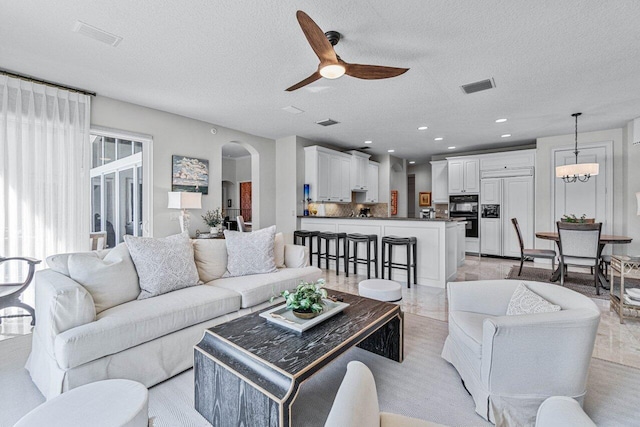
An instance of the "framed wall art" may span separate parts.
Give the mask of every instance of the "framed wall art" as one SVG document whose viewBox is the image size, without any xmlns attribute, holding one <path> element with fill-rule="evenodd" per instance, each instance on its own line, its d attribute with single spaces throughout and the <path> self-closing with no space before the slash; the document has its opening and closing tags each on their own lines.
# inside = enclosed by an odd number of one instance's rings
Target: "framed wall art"
<svg viewBox="0 0 640 427">
<path fill-rule="evenodd" d="M 432 193 L 430 192 L 420 192 L 419 195 L 419 206 L 430 207 L 432 203 Z"/>
<path fill-rule="evenodd" d="M 391 190 L 391 215 L 397 215 L 398 211 L 398 191 L 396 190 Z"/>
<path fill-rule="evenodd" d="M 208 194 L 209 178 L 209 161 L 204 159 L 199 159 L 186 156 L 172 155 L 172 191 L 185 192 L 199 192 L 205 195 Z"/>
</svg>

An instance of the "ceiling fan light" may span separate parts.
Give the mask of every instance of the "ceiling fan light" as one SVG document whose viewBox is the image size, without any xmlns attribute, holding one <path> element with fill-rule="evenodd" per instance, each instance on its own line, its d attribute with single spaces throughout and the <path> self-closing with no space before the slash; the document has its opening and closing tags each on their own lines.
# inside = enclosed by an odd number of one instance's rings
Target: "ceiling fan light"
<svg viewBox="0 0 640 427">
<path fill-rule="evenodd" d="M 339 64 L 329 64 L 331 65 L 326 65 L 320 68 L 319 72 L 322 77 L 329 79 L 336 79 L 344 75 L 345 71 L 345 67 Z"/>
</svg>

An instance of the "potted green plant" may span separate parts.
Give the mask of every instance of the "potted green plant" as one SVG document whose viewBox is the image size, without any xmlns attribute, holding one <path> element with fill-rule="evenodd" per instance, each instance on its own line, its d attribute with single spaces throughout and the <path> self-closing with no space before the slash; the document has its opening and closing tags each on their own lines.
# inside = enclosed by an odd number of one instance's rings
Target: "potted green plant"
<svg viewBox="0 0 640 427">
<path fill-rule="evenodd" d="M 593 223 L 595 222 L 595 218 L 586 218 L 586 214 L 584 214 L 579 218 L 577 218 L 575 214 L 565 214 L 561 219 L 562 222 L 573 223 Z"/>
<path fill-rule="evenodd" d="M 202 218 L 206 224 L 210 227 L 210 232 L 213 234 L 219 234 L 221 226 L 223 219 L 221 211 L 221 208 L 216 208 L 214 211 L 210 210 L 205 213 L 205 215 L 202 215 Z"/>
<path fill-rule="evenodd" d="M 324 279 L 320 279 L 314 283 L 302 281 L 293 292 L 285 290 L 280 295 L 285 298 L 287 308 L 292 310 L 293 314 L 297 317 L 304 319 L 310 319 L 320 314 L 324 309 L 325 304 L 323 299 L 327 298 L 327 291 L 322 287 L 325 283 Z"/>
</svg>

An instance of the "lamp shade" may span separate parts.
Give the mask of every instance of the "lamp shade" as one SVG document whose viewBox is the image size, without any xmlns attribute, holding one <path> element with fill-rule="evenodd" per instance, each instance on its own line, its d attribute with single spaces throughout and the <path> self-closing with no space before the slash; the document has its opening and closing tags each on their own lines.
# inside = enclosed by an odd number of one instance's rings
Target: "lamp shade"
<svg viewBox="0 0 640 427">
<path fill-rule="evenodd" d="M 584 163 L 580 164 L 572 164 L 560 166 L 556 166 L 556 177 L 561 178 L 566 176 L 570 177 L 577 176 L 586 176 L 588 175 L 593 176 L 598 175 L 599 171 L 599 164 L 595 163 Z"/>
<path fill-rule="evenodd" d="M 177 209 L 202 209 L 201 202 L 202 193 L 196 192 L 168 192 L 168 208 Z"/>
<path fill-rule="evenodd" d="M 637 201 L 637 215 L 639 215 L 640 217 L 640 192 L 638 192 L 636 193 Z"/>
</svg>

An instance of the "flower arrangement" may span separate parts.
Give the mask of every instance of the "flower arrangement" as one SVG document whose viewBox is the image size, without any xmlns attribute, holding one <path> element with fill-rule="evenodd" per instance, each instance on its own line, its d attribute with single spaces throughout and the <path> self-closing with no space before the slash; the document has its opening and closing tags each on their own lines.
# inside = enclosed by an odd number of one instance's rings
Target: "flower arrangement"
<svg viewBox="0 0 640 427">
<path fill-rule="evenodd" d="M 222 223 L 223 219 L 221 211 L 221 208 L 217 208 L 213 211 L 209 210 L 202 217 L 203 221 L 210 227 L 213 228 L 218 226 Z"/>
<path fill-rule="evenodd" d="M 314 283 L 302 281 L 293 292 L 285 290 L 280 295 L 285 298 L 287 308 L 292 310 L 294 314 L 299 317 L 306 318 L 314 317 L 322 312 L 324 308 L 324 304 L 323 299 L 327 298 L 327 291 L 322 287 L 325 283 L 324 279 L 320 279 Z"/>
<path fill-rule="evenodd" d="M 571 214 L 569 215 L 565 214 L 561 219 L 562 222 L 573 223 L 593 223 L 595 219 L 591 218 L 586 218 L 586 214 L 583 214 L 581 217 L 577 218 L 575 214 Z"/>
</svg>

